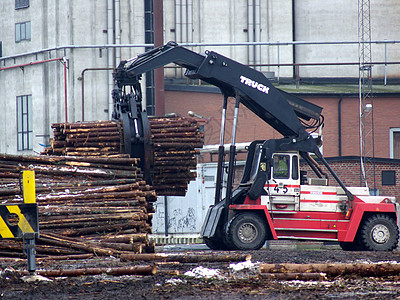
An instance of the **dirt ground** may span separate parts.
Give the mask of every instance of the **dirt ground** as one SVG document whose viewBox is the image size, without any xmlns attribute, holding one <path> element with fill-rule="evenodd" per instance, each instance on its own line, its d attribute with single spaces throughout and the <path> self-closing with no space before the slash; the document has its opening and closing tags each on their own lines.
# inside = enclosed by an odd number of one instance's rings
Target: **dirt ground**
<svg viewBox="0 0 400 300">
<path fill-rule="evenodd" d="M 0 299 L 116 299 L 122 297 L 128 299 L 225 299 L 233 300 L 244 299 L 400 299 L 400 276 L 392 276 L 376 278 L 366 278 L 350 276 L 343 276 L 320 281 L 300 281 L 296 280 L 288 281 L 265 279 L 259 276 L 257 262 L 270 263 L 338 263 L 362 263 L 385 262 L 400 263 L 400 252 L 347 252 L 336 249 L 303 250 L 293 249 L 262 249 L 257 251 L 243 252 L 252 256 L 250 267 L 240 271 L 236 271 L 226 263 L 202 263 L 202 270 L 211 273 L 216 271 L 217 275 L 211 278 L 192 276 L 195 269 L 199 270 L 199 264 L 158 264 L 156 275 L 148 276 L 115 276 L 103 275 L 62 278 L 50 278 L 52 281 L 25 282 L 17 271 L 26 270 L 26 263 L 22 262 L 14 263 L 1 263 L 0 290 Z M 115 258 L 97 258 L 84 261 L 45 261 L 37 263 L 37 269 L 63 269 L 93 267 L 108 267 L 129 266 L 135 264 L 148 264 L 140 262 L 121 262 Z M 192 253 L 212 253 L 199 245 L 191 248 L 169 247 L 159 248 L 157 252 L 184 252 L 188 255 Z M 170 271 L 179 271 L 179 275 L 170 275 Z M 188 270 L 192 273 L 185 275 Z"/>
</svg>

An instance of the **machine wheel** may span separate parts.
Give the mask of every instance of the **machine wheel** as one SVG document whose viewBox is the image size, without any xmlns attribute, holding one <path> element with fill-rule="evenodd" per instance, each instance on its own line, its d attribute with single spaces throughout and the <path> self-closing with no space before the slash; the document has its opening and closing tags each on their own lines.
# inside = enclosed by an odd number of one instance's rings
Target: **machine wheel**
<svg viewBox="0 0 400 300">
<path fill-rule="evenodd" d="M 358 240 L 356 240 L 352 242 L 339 242 L 339 244 L 342 250 L 347 251 L 360 251 L 364 250 L 361 244 L 360 244 Z"/>
<path fill-rule="evenodd" d="M 227 248 L 225 244 L 221 241 L 213 238 L 203 238 L 203 240 L 207 247 L 208 247 L 212 250 L 225 250 Z"/>
<path fill-rule="evenodd" d="M 265 223 L 257 214 L 253 213 L 240 213 L 232 218 L 227 225 L 226 231 L 227 235 L 227 243 L 231 248 L 241 250 L 255 250 L 259 249 L 264 245 L 266 238 L 267 234 L 266 230 Z"/>
<path fill-rule="evenodd" d="M 361 243 L 365 248 L 366 250 L 377 251 L 391 251 L 397 247 L 398 240 L 399 236 L 399 231 L 397 226 L 394 220 L 388 216 L 383 214 L 377 214 L 369 217 L 362 225 L 360 235 L 361 239 Z"/>
</svg>

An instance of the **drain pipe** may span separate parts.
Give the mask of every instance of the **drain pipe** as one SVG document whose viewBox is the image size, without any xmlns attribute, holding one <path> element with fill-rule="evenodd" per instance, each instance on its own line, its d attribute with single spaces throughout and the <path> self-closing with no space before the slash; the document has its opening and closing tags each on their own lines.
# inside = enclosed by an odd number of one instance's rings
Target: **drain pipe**
<svg viewBox="0 0 400 300">
<path fill-rule="evenodd" d="M 296 40 L 296 19 L 295 0 L 292 0 L 292 41 L 295 42 Z M 292 53 L 293 59 L 292 57 L 293 63 L 293 78 L 296 79 L 296 85 L 297 83 L 297 74 L 298 66 L 294 65 L 296 64 L 296 45 L 294 44 L 292 44 Z"/>
<path fill-rule="evenodd" d="M 105 70 L 110 71 L 108 70 L 113 70 L 113 68 L 85 68 L 81 73 L 81 120 L 82 122 L 85 121 L 85 106 L 84 97 L 85 95 L 84 90 L 84 76 L 86 71 L 96 71 Z"/>
<path fill-rule="evenodd" d="M 113 15 L 114 1 L 112 0 L 107 0 L 107 42 L 109 45 L 114 44 L 113 24 L 113 20 L 114 14 Z M 110 121 L 112 117 L 113 105 L 113 98 L 112 100 L 111 92 L 113 88 L 113 81 L 112 72 L 108 72 L 108 89 L 109 93 L 108 98 L 108 114 Z M 114 54 L 113 56 L 114 49 L 110 48 L 106 50 L 108 51 L 107 61 L 107 67 L 111 69 L 114 67 Z"/>
<path fill-rule="evenodd" d="M 248 42 L 254 42 L 254 0 L 248 0 L 248 6 L 247 4 L 248 9 L 247 14 L 248 12 L 248 21 L 247 19 L 248 25 Z M 250 65 L 254 64 L 254 46 L 250 45 L 248 47 L 248 62 Z"/>
<path fill-rule="evenodd" d="M 64 98 L 65 106 L 65 123 L 68 123 L 68 109 L 67 92 L 67 69 L 69 69 L 69 60 L 65 57 L 62 58 L 62 63 L 64 67 L 64 92 L 65 100 Z"/>
<path fill-rule="evenodd" d="M 254 41 L 257 42 L 261 42 L 261 15 L 260 10 L 261 12 L 260 4 L 260 0 L 255 0 L 254 7 L 254 31 L 255 29 L 254 36 Z M 256 65 L 261 64 L 261 45 L 255 45 L 254 48 L 254 62 Z M 262 67 L 258 66 L 257 66 L 254 68 L 260 71 Z"/>
<path fill-rule="evenodd" d="M 120 17 L 120 0 L 115 0 L 114 12 L 115 20 L 115 27 L 114 25 L 115 31 L 115 44 L 118 45 L 121 43 L 121 36 Z M 118 47 L 116 48 L 115 49 L 115 61 L 118 65 L 121 60 L 121 49 L 122 48 Z"/>
<path fill-rule="evenodd" d="M 25 66 L 29 66 L 46 63 L 50 62 L 57 61 L 61 62 L 63 64 L 64 72 L 64 95 L 65 115 L 65 122 L 68 122 L 68 111 L 67 90 L 67 71 L 69 68 L 69 60 L 65 57 L 59 57 L 57 58 L 39 61 L 16 65 L 13 66 L 0 68 L 0 71 L 12 69 L 19 68 L 23 70 Z"/>
<path fill-rule="evenodd" d="M 154 70 L 154 82 L 155 92 L 154 96 L 155 104 L 155 116 L 161 116 L 165 115 L 165 95 L 164 90 L 165 92 L 164 75 L 164 69 L 165 68 L 161 67 Z M 154 30 L 154 47 L 162 46 L 163 44 L 163 0 L 154 0 L 154 16 L 153 20 L 154 24 L 153 28 Z"/>
<path fill-rule="evenodd" d="M 342 135 L 341 131 L 342 127 L 341 125 L 342 121 L 341 116 L 341 106 L 343 98 L 343 96 L 341 93 L 338 103 L 338 156 L 341 157 L 342 155 L 342 138 L 341 140 Z"/>
</svg>

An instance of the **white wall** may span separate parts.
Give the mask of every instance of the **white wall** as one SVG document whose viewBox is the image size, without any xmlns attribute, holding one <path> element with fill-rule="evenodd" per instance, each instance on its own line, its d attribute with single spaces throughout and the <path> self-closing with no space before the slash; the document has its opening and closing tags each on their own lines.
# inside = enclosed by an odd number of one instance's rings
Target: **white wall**
<svg viewBox="0 0 400 300">
<path fill-rule="evenodd" d="M 15 1 L 0 1 L 0 40 L 3 44 L 3 56 L 11 56 L 19 53 L 66 45 L 103 45 L 107 43 L 107 0 L 84 1 L 72 0 L 60 0 L 56 1 L 36 0 L 30 2 L 30 8 L 15 10 Z M 34 105 L 34 151 L 40 152 L 43 148 L 39 144 L 47 144 L 50 133 L 50 123 L 64 122 L 64 80 L 63 65 L 58 62 L 0 71 L 0 103 L 5 113 L 0 120 L 0 152 L 16 153 L 16 96 L 31 94 Z M 248 0 L 164 0 L 164 41 L 206 43 L 249 42 Z M 357 41 L 357 1 L 338 0 L 334 1 L 301 0 L 295 2 L 296 19 L 295 24 L 297 41 Z M 85 68 L 107 68 L 107 50 L 89 49 L 75 49 L 48 52 L 0 62 L 0 67 L 16 65 L 65 56 L 69 59 L 68 82 L 68 121 L 80 121 L 82 113 L 82 88 L 81 73 Z M 260 42 L 292 41 L 292 0 L 260 0 Z M 85 75 L 85 120 L 108 119 L 109 81 L 110 71 L 87 71 Z M 397 0 L 371 1 L 372 40 L 384 39 L 400 40 L 400 7 Z M 121 0 L 121 44 L 144 43 L 144 0 Z M 358 46 L 330 46 L 296 46 L 296 62 L 358 62 Z M 302 67 L 299 74 L 303 77 L 358 77 L 358 66 L 345 67 Z M 220 47 L 203 46 L 192 49 L 201 53 L 207 49 L 219 52 L 245 64 L 249 62 L 252 46 Z M 31 20 L 31 41 L 15 42 L 14 31 L 15 23 Z M 278 63 L 278 46 L 261 46 L 260 63 Z M 292 46 L 279 46 L 279 63 L 293 63 Z M 372 59 L 379 61 L 384 61 L 384 45 L 372 45 Z M 143 52 L 144 48 L 126 48 L 121 50 L 121 59 L 127 59 Z M 400 61 L 399 45 L 388 45 L 388 58 L 392 61 Z M 388 65 L 388 77 L 400 77 L 400 69 L 398 65 Z M 281 67 L 279 73 L 280 77 L 292 77 L 293 67 Z M 384 66 L 374 66 L 372 72 L 374 77 L 383 77 Z M 179 76 L 173 69 L 166 69 L 167 76 Z M 178 8 L 185 12 L 184 20 L 176 14 Z M 278 71 L 276 67 L 264 67 L 262 71 Z"/>
</svg>

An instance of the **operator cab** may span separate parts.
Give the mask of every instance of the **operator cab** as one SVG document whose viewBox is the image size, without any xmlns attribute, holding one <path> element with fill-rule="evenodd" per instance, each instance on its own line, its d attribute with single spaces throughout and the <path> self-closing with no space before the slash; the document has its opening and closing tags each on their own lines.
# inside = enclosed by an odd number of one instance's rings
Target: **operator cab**
<svg viewBox="0 0 400 300">
<path fill-rule="evenodd" d="M 295 211 L 299 209 L 300 185 L 299 157 L 298 152 L 286 152 L 274 153 L 272 158 L 271 179 L 266 182 L 264 188 L 267 192 L 267 195 L 261 196 L 261 205 L 267 205 L 269 210 L 280 210 Z"/>
</svg>

